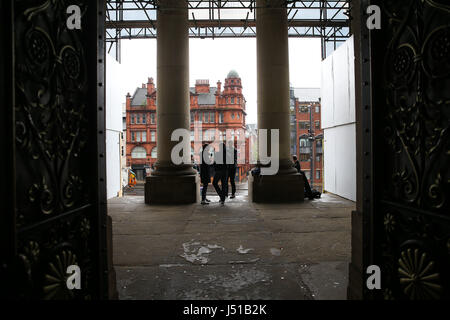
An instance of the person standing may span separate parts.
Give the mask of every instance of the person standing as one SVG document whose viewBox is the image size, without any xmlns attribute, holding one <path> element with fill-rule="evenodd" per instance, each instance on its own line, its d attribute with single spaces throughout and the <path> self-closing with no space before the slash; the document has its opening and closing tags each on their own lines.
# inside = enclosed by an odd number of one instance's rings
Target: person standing
<svg viewBox="0 0 450 320">
<path fill-rule="evenodd" d="M 215 153 L 214 160 L 214 165 L 215 173 L 213 181 L 213 185 L 216 191 L 220 198 L 220 204 L 224 206 L 226 196 L 227 188 L 226 189 L 227 180 L 227 176 L 226 153 L 226 147 L 224 142 L 219 145 L 219 151 Z M 218 184 L 220 180 L 221 184 L 220 188 Z"/>
<path fill-rule="evenodd" d="M 210 172 L 211 160 L 209 154 L 209 149 L 208 144 L 204 144 L 201 151 L 200 156 L 200 164 L 199 168 L 200 172 L 200 178 L 202 185 L 202 191 L 201 195 L 202 197 L 201 204 L 204 205 L 208 205 L 210 201 L 210 200 L 206 198 L 207 191 L 208 185 L 210 182 Z"/>
<path fill-rule="evenodd" d="M 235 197 L 236 190 L 235 179 L 237 167 L 237 150 L 234 145 L 233 141 L 229 141 L 228 143 L 227 152 L 227 166 L 228 176 L 226 186 L 226 197 L 228 197 L 228 178 L 229 178 L 232 190 L 232 194 L 230 197 L 230 199 L 236 198 Z"/>
</svg>

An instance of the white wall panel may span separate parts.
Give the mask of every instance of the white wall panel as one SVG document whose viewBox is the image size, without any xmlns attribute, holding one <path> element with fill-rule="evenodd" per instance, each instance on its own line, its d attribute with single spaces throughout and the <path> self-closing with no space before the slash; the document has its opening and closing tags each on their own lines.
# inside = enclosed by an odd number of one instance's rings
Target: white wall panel
<svg viewBox="0 0 450 320">
<path fill-rule="evenodd" d="M 106 54 L 106 138 L 106 144 L 107 190 L 107 198 L 116 197 L 121 188 L 121 161 L 120 138 L 120 134 L 123 128 L 122 111 L 122 104 L 125 100 L 125 96 L 121 87 L 121 82 L 122 66 L 113 58 L 108 54 Z"/>
<path fill-rule="evenodd" d="M 354 123 L 349 125 L 341 126 L 334 128 L 335 146 L 335 156 L 336 180 L 335 182 L 336 194 L 351 200 L 356 201 L 356 135 L 356 127 Z"/>
<path fill-rule="evenodd" d="M 323 171 L 324 177 L 324 189 L 330 192 L 336 193 L 336 161 L 330 161 L 335 158 L 336 150 L 334 128 L 324 130 L 324 173 Z"/>
<path fill-rule="evenodd" d="M 110 130 L 106 130 L 106 150 L 107 154 L 106 158 L 107 180 L 107 198 L 117 197 L 121 187 L 121 170 L 119 146 L 120 140 L 120 133 Z"/>
<path fill-rule="evenodd" d="M 333 67 L 333 60 L 331 56 L 322 62 L 322 70 L 321 93 L 321 105 L 322 109 L 321 114 L 321 122 L 322 128 L 334 127 L 334 90 Z"/>
<path fill-rule="evenodd" d="M 339 47 L 335 52 L 322 62 L 322 126 L 324 129 L 324 186 L 325 190 L 351 200 L 356 201 L 356 153 L 355 98 L 354 67 L 354 57 L 353 38 L 350 38 L 347 42 Z"/>
</svg>

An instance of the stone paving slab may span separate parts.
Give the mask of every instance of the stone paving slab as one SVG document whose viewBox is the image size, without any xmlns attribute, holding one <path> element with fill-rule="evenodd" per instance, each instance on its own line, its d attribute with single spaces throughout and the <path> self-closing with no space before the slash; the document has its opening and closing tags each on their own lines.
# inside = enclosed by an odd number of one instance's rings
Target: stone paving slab
<svg viewBox="0 0 450 320">
<path fill-rule="evenodd" d="M 224 208 L 219 205 L 217 196 L 207 196 L 212 202 L 208 207 L 197 204 L 181 206 L 164 206 L 144 205 L 143 197 L 133 196 L 111 199 L 108 203 L 109 213 L 113 220 L 114 263 L 116 268 L 120 298 L 127 299 L 345 299 L 347 282 L 347 266 L 350 260 L 350 215 L 355 206 L 353 202 L 328 194 L 318 200 L 287 204 L 259 204 L 249 203 L 246 194 L 241 194 L 235 199 L 228 199 Z"/>
</svg>

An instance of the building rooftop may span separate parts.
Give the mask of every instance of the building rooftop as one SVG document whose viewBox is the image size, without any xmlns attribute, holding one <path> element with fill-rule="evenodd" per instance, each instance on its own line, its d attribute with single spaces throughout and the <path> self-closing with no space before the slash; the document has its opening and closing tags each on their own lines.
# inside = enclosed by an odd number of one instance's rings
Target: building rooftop
<svg viewBox="0 0 450 320">
<path fill-rule="evenodd" d="M 228 73 L 227 78 L 239 78 L 239 74 L 236 72 L 238 71 L 232 70 Z"/>
<path fill-rule="evenodd" d="M 141 106 L 146 104 L 146 102 L 147 88 L 137 88 L 135 92 L 132 97 L 131 106 Z"/>
<path fill-rule="evenodd" d="M 216 87 L 210 87 L 209 89 L 209 93 L 198 93 L 197 92 L 198 98 L 198 105 L 215 105 L 216 101 L 216 97 L 215 96 L 217 89 Z M 190 90 L 191 93 L 194 94 L 196 93 L 195 91 L 195 87 L 191 87 Z"/>
<path fill-rule="evenodd" d="M 319 101 L 321 97 L 321 89 L 319 88 L 291 88 L 294 92 L 294 96 L 301 102 L 319 102 Z"/>
</svg>

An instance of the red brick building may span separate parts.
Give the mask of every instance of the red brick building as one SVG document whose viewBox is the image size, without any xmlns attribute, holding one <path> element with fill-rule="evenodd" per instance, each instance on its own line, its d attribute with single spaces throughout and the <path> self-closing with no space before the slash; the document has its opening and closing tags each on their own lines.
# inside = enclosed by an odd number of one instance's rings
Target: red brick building
<svg viewBox="0 0 450 320">
<path fill-rule="evenodd" d="M 196 80 L 195 87 L 190 88 L 190 112 L 191 134 L 191 152 L 195 157 L 195 161 L 199 162 L 199 149 L 202 143 L 209 143 L 213 141 L 226 138 L 241 142 L 238 146 L 238 156 L 241 162 L 245 159 L 245 163 L 238 166 L 237 175 L 238 181 L 242 181 L 250 170 L 248 137 L 246 135 L 245 111 L 246 101 L 242 91 L 241 79 L 236 71 L 230 71 L 222 89 L 222 84 L 219 80 L 216 87 L 211 87 L 208 80 Z M 152 78 L 148 78 L 147 84 L 142 84 L 142 88 L 137 88 L 133 95 L 127 94 L 126 99 L 126 123 L 127 133 L 126 150 L 127 166 L 137 173 L 138 180 L 143 180 L 148 169 L 154 165 L 157 159 L 156 128 L 157 124 L 156 115 L 156 88 Z M 201 133 L 197 128 L 200 123 L 202 128 Z"/>
<path fill-rule="evenodd" d="M 313 188 L 322 191 L 323 187 L 323 132 L 321 124 L 321 116 L 320 89 L 305 89 L 294 89 L 295 102 L 292 117 L 295 118 L 295 135 L 296 146 L 294 154 L 296 154 L 299 159 L 302 169 L 305 173 Z"/>
</svg>

